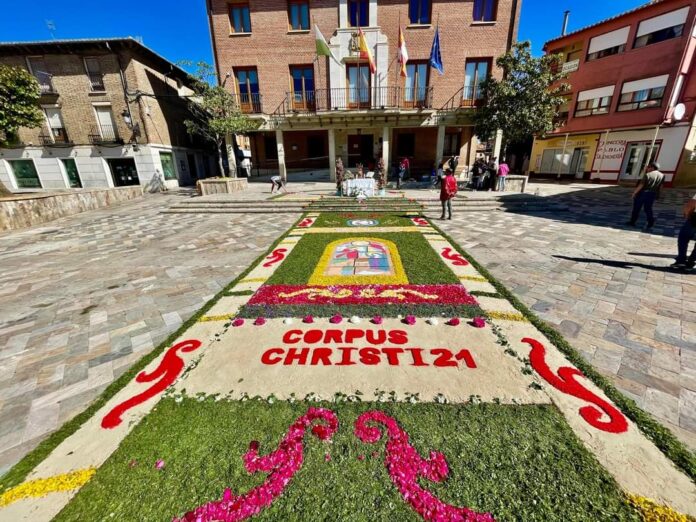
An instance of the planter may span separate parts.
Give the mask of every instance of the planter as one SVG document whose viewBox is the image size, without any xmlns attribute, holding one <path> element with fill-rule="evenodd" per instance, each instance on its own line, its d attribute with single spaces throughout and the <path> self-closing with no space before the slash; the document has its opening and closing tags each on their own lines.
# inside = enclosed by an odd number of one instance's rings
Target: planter
<svg viewBox="0 0 696 522">
<path fill-rule="evenodd" d="M 197 188 L 200 195 L 203 196 L 215 194 L 228 194 L 245 190 L 248 188 L 247 178 L 208 178 L 197 181 Z"/>
</svg>

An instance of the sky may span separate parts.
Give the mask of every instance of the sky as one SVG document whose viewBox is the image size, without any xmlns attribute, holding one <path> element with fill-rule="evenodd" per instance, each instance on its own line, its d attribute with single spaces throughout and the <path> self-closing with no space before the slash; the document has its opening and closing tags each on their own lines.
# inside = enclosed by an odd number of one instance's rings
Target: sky
<svg viewBox="0 0 696 522">
<path fill-rule="evenodd" d="M 143 0 L 132 2 L 114 2 L 86 0 L 0 0 L 3 15 L 0 24 L 0 41 L 50 40 L 53 36 L 58 39 L 134 36 L 142 38 L 144 44 L 173 62 L 189 61 L 193 62 L 202 61 L 213 62 L 205 5 L 205 0 Z M 522 0 L 522 14 L 520 23 L 519 40 L 532 40 L 534 54 L 541 54 L 544 42 L 560 35 L 564 10 L 571 10 L 569 32 L 640 5 L 647 0 Z M 47 26 L 51 21 L 56 29 L 51 32 Z"/>
</svg>

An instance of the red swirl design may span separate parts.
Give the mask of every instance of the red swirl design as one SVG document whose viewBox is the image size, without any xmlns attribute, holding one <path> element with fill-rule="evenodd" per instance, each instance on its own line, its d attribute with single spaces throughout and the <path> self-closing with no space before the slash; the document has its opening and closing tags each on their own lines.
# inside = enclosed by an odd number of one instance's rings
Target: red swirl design
<svg viewBox="0 0 696 522">
<path fill-rule="evenodd" d="M 472 510 L 446 504 L 434 495 L 420 486 L 419 479 L 423 478 L 436 483 L 444 482 L 450 472 L 445 457 L 441 452 L 431 451 L 428 459 L 422 458 L 409 442 L 409 436 L 394 419 L 383 412 L 374 410 L 361 414 L 355 422 L 355 434 L 362 442 L 373 443 L 379 441 L 382 436 L 379 427 L 368 424 L 380 424 L 385 427 L 387 437 L 385 463 L 391 479 L 403 497 L 422 518 L 428 521 L 438 522 L 445 521 L 490 522 L 495 521 L 490 513 L 478 513 Z"/>
<path fill-rule="evenodd" d="M 578 381 L 576 377 L 585 377 L 581 371 L 572 367 L 560 367 L 556 376 L 545 361 L 546 350 L 540 342 L 530 338 L 525 338 L 521 341 L 527 343 L 532 347 L 530 354 L 530 361 L 532 366 L 538 374 L 552 386 L 562 392 L 593 404 L 593 406 L 583 406 L 578 410 L 581 417 L 589 424 L 599 430 L 617 434 L 626 432 L 628 428 L 628 422 L 622 413 L 615 407 L 586 388 Z M 605 415 L 608 419 L 602 420 Z"/>
<path fill-rule="evenodd" d="M 307 228 L 311 226 L 312 226 L 316 219 L 312 218 L 305 218 L 298 224 L 298 228 Z"/>
<path fill-rule="evenodd" d="M 416 218 L 412 218 L 412 222 L 417 226 L 425 227 L 429 226 L 429 225 L 428 221 L 424 218 L 420 217 L 414 217 Z"/>
<path fill-rule="evenodd" d="M 130 409 L 144 402 L 165 390 L 170 385 L 174 382 L 184 368 L 184 362 L 177 352 L 187 353 L 194 351 L 200 347 L 202 343 L 197 340 L 185 340 L 171 347 L 165 354 L 157 368 L 150 373 L 143 371 L 136 376 L 135 381 L 139 383 L 144 383 L 159 380 L 152 386 L 143 392 L 132 397 L 116 406 L 103 417 L 101 424 L 102 428 L 109 429 L 114 428 L 121 424 L 123 414 Z"/>
<path fill-rule="evenodd" d="M 465 266 L 469 265 L 468 261 L 460 254 L 453 251 L 451 247 L 445 247 L 441 253 L 442 257 L 446 259 L 452 261 L 453 266 Z"/>
<path fill-rule="evenodd" d="M 291 426 L 276 450 L 265 456 L 258 456 L 259 442 L 251 441 L 248 452 L 242 457 L 245 467 L 250 474 L 262 472 L 269 473 L 264 483 L 239 496 L 233 494 L 229 488 L 225 489 L 221 500 L 207 503 L 187 513 L 179 519 L 175 518 L 173 522 L 208 522 L 212 521 L 237 522 L 253 516 L 272 504 L 275 499 L 281 495 L 294 475 L 302 467 L 304 454 L 303 442 L 306 430 L 316 421 L 323 421 L 311 427 L 311 433 L 321 440 L 329 440 L 338 429 L 338 419 L 333 411 L 321 408 L 309 408 L 306 414 L 298 418 Z"/>
<path fill-rule="evenodd" d="M 278 248 L 271 253 L 265 260 L 269 260 L 261 266 L 265 267 L 269 267 L 283 260 L 288 249 L 282 248 Z"/>
</svg>

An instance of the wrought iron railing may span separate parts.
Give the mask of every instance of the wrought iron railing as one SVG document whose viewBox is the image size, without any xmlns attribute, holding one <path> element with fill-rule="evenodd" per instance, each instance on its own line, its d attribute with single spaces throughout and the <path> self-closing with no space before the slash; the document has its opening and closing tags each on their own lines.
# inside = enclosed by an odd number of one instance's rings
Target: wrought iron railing
<svg viewBox="0 0 696 522">
<path fill-rule="evenodd" d="M 91 91 L 100 92 L 105 91 L 104 75 L 100 73 L 88 73 L 88 79 L 89 77 Z"/>
<path fill-rule="evenodd" d="M 56 94 L 57 92 L 53 84 L 52 79 L 52 74 L 42 72 L 38 72 L 34 75 L 38 82 L 40 87 L 40 91 L 42 95 L 49 94 Z"/>
<path fill-rule="evenodd" d="M 409 109 L 426 109 L 432 107 L 433 87 L 419 87 L 413 88 L 399 87 L 343 88 L 320 89 L 313 91 L 296 91 L 287 93 L 284 110 L 291 113 L 306 112 L 360 110 Z"/>
<path fill-rule="evenodd" d="M 67 132 L 65 128 L 54 128 L 46 132 L 42 132 L 39 136 L 42 145 L 65 144 L 71 143 L 69 140 Z"/>
<path fill-rule="evenodd" d="M 261 114 L 263 111 L 261 94 L 257 93 L 247 94 L 232 94 L 234 101 L 237 105 L 242 113 L 249 114 Z"/>
<path fill-rule="evenodd" d="M 92 127 L 88 136 L 90 143 L 94 144 L 107 143 L 121 143 L 122 141 L 116 127 L 111 125 L 99 125 Z"/>
<path fill-rule="evenodd" d="M 467 86 L 459 89 L 443 106 L 440 110 L 443 111 L 450 111 L 459 109 L 474 108 L 484 105 L 485 101 L 482 94 L 482 90 L 480 86 Z"/>
</svg>

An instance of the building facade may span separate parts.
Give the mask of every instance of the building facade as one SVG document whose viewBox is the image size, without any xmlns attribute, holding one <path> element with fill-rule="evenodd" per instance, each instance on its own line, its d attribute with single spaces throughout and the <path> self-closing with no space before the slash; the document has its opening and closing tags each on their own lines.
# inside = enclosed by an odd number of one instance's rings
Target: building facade
<svg viewBox="0 0 696 522">
<path fill-rule="evenodd" d="M 13 192 L 47 190 L 114 187 L 140 184 L 155 191 L 163 185 L 170 187 L 195 183 L 196 179 L 216 174 L 215 149 L 188 135 L 182 122 L 191 116 L 189 108 L 192 80 L 187 73 L 132 38 L 119 39 L 0 43 L 0 64 L 24 67 L 34 75 L 41 88 L 40 106 L 46 118 L 41 128 L 21 128 L 16 135 L 5 136 L 0 151 L 0 180 Z"/>
<path fill-rule="evenodd" d="M 658 160 L 669 184 L 684 186 L 696 186 L 696 130 L 693 125 L 696 109 L 696 79 L 692 77 L 696 39 L 696 2 L 692 0 L 656 0 L 638 8 L 550 41 L 545 44 L 545 52 L 552 54 L 561 54 L 570 90 L 565 94 L 566 102 L 562 108 L 558 128 L 550 135 L 535 141 L 530 160 L 530 173 L 539 176 L 565 177 L 613 183 L 636 183 L 651 160 Z"/>
<path fill-rule="evenodd" d="M 336 157 L 341 157 L 347 168 L 373 165 L 380 156 L 388 166 L 408 156 L 412 172 L 428 174 L 441 158 L 459 154 L 461 169 L 473 163 L 479 145 L 472 130 L 471 115 L 480 101 L 480 85 L 488 75 L 501 76 L 494 64 L 496 58 L 507 51 L 516 37 L 520 3 L 516 0 L 207 0 L 216 68 L 224 84 L 234 93 L 242 110 L 260 120 L 260 129 L 251 136 L 250 146 L 256 167 L 266 173 L 313 169 L 328 169 L 334 178 Z M 438 26 L 444 75 L 438 74 L 428 63 L 435 32 Z M 397 60 L 399 26 L 403 31 L 409 57 L 406 77 L 400 76 Z M 358 28 L 365 34 L 376 68 L 373 74 L 358 49 Z M 317 56 L 315 44 L 315 26 L 322 32 L 335 58 Z"/>
</svg>

